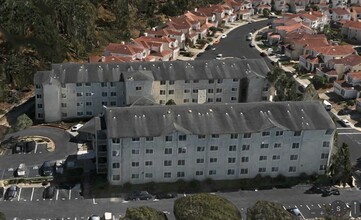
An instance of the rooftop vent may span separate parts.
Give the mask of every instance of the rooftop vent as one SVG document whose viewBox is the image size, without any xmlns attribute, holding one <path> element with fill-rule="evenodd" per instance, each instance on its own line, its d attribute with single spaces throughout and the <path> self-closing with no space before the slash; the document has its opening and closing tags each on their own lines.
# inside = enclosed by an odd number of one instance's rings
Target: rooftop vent
<svg viewBox="0 0 361 220">
<path fill-rule="evenodd" d="M 208 110 L 211 112 L 213 112 L 213 110 L 211 109 Z"/>
<path fill-rule="evenodd" d="M 170 108 L 167 112 L 169 115 L 171 112 Z"/>
<path fill-rule="evenodd" d="M 178 114 L 177 117 L 180 117 L 180 114 Z"/>
<path fill-rule="evenodd" d="M 187 111 L 190 113 L 192 113 L 192 110 L 190 109 Z"/>
<path fill-rule="evenodd" d="M 198 113 L 199 117 L 201 114 L 199 111 Z"/>
<path fill-rule="evenodd" d="M 114 117 L 113 115 L 113 119 L 116 119 L 115 115 Z"/>
<path fill-rule="evenodd" d="M 144 113 L 143 115 L 142 115 L 144 119 L 145 117 Z"/>
</svg>

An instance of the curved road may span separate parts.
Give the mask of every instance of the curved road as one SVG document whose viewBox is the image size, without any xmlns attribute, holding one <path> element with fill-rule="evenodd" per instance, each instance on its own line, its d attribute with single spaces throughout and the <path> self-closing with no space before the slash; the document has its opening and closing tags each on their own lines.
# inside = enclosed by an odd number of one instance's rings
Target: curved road
<svg viewBox="0 0 361 220">
<path fill-rule="evenodd" d="M 249 59 L 261 58 L 259 50 L 249 47 L 250 41 L 246 41 L 246 35 L 251 32 L 255 32 L 255 30 L 258 30 L 266 26 L 272 20 L 264 20 L 248 24 L 243 25 L 231 31 L 226 38 L 220 40 L 220 42 L 218 45 L 214 45 L 216 49 L 214 50 L 206 50 L 203 54 L 196 58 L 196 60 L 206 60 L 215 59 L 217 54 L 221 54 L 225 57 L 236 57 L 240 58 L 244 56 Z M 271 69 L 272 66 L 271 61 L 267 58 L 263 58 Z"/>
<path fill-rule="evenodd" d="M 67 132 L 65 130 L 53 127 L 41 126 L 36 126 L 14 133 L 8 134 L 5 136 L 4 141 L 11 137 L 32 136 L 43 136 L 53 140 L 55 145 L 55 150 L 52 152 L 44 152 L 40 154 L 35 153 L 25 154 L 20 154 L 4 155 L 0 156 L 0 168 L 17 167 L 21 163 L 25 163 L 30 166 L 42 164 L 45 160 L 56 160 L 63 159 L 72 154 L 76 154 L 77 150 L 77 144 L 70 142 L 71 135 Z"/>
</svg>

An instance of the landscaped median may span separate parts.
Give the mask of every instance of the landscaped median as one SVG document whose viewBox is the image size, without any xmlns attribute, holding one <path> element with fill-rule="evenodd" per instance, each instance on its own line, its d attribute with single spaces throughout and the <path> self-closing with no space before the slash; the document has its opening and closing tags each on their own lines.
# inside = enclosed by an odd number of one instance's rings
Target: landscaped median
<svg viewBox="0 0 361 220">
<path fill-rule="evenodd" d="M 15 178 L 5 179 L 0 181 L 0 185 L 4 186 L 21 184 L 28 185 L 36 184 L 40 184 L 52 181 L 54 178 L 51 176 L 47 176 L 45 177 L 33 177 L 25 178 L 27 177 L 21 178 Z"/>
</svg>

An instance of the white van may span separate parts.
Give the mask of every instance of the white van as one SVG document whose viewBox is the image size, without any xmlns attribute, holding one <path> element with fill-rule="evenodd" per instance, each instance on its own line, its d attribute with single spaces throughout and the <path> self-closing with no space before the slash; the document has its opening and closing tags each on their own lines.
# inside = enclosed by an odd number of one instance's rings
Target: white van
<svg viewBox="0 0 361 220">
<path fill-rule="evenodd" d="M 253 34 L 251 32 L 247 34 L 249 35 L 246 36 L 246 39 L 247 41 L 251 41 L 252 39 Z"/>
<path fill-rule="evenodd" d="M 323 105 L 327 111 L 330 111 L 332 107 L 331 103 L 330 103 L 326 100 L 324 100 L 323 103 Z"/>
<path fill-rule="evenodd" d="M 79 130 L 78 129 L 82 127 L 84 125 L 82 124 L 76 124 L 78 125 L 74 125 L 71 129 L 71 132 L 75 132 Z"/>
</svg>

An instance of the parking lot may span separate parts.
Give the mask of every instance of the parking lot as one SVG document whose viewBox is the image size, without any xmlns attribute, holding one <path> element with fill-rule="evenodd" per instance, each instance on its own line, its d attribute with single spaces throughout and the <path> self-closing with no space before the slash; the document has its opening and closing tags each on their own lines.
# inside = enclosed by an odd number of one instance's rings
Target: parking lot
<svg viewBox="0 0 361 220">
<path fill-rule="evenodd" d="M 10 148 L 4 149 L 4 150 L 2 154 L 0 154 L 6 156 L 4 155 L 20 154 L 30 154 L 28 155 L 37 154 L 41 154 L 47 152 L 46 145 L 37 145 L 34 149 L 28 152 L 24 151 L 16 153 L 14 150 L 15 149 L 8 149 Z"/>
<path fill-rule="evenodd" d="M 45 199 L 43 198 L 43 194 L 45 187 L 27 187 L 19 188 L 18 194 L 15 198 L 10 201 L 7 201 L 2 198 L 1 197 L 0 202 L 34 202 L 47 200 L 60 201 L 76 200 L 85 199 L 79 194 L 81 193 L 81 189 L 80 184 L 76 184 L 72 189 L 66 189 L 56 188 L 55 194 L 54 194 L 53 198 L 49 199 Z"/>
<path fill-rule="evenodd" d="M 17 167 L 12 167 L 10 168 L 0 168 L 0 180 L 14 178 Z M 27 166 L 26 169 L 26 173 L 24 177 L 36 177 L 40 176 L 39 171 L 39 166 Z"/>
</svg>

